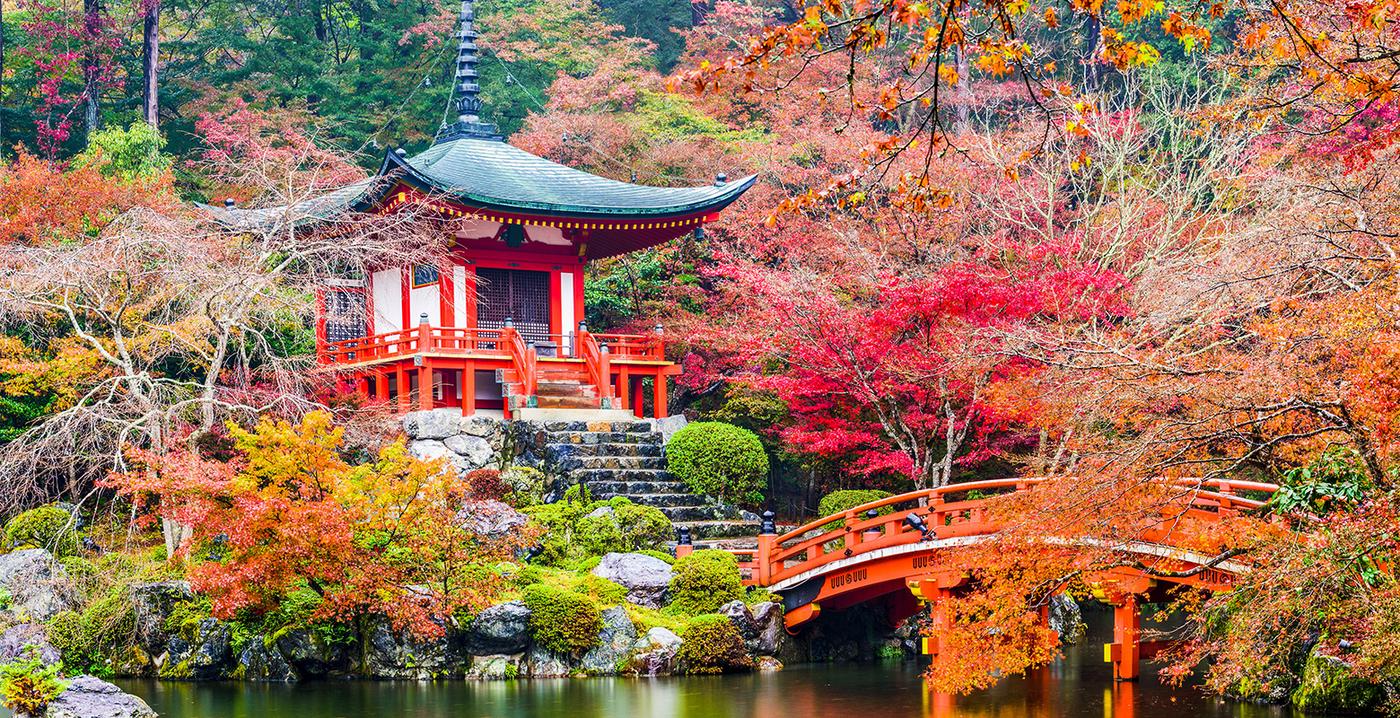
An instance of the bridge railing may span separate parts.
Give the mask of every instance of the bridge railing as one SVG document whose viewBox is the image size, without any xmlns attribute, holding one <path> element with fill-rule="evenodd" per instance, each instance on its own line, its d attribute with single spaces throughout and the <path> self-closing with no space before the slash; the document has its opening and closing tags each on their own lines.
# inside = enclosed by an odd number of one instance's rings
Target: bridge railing
<svg viewBox="0 0 1400 718">
<path fill-rule="evenodd" d="M 928 540 L 984 535 L 999 531 L 987 512 L 989 497 L 1030 490 L 1044 482 L 1064 479 L 1016 478 L 963 483 L 897 495 L 862 504 L 838 514 L 822 517 L 779 535 L 760 535 L 755 550 L 733 550 L 747 584 L 769 586 L 819 567 L 876 550 Z M 1170 481 L 1193 509 L 1216 513 L 1258 509 L 1266 502 L 1238 495 L 1239 490 L 1272 494 L 1278 487 L 1267 483 L 1223 480 L 1182 480 Z"/>
</svg>

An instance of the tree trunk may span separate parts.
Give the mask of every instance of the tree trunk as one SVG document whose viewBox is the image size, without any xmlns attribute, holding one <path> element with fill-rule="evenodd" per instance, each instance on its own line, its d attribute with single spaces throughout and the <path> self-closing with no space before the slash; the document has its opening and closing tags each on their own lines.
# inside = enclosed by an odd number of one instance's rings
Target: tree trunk
<svg viewBox="0 0 1400 718">
<path fill-rule="evenodd" d="M 3 106 L 5 106 L 3 101 L 4 95 L 5 40 L 4 25 L 4 1 L 0 0 L 0 161 L 4 158 L 7 146 L 5 131 Z"/>
<path fill-rule="evenodd" d="M 158 130 L 159 99 L 158 94 L 159 30 L 160 0 L 144 0 L 143 55 L 143 114 L 145 122 L 154 130 Z"/>
<path fill-rule="evenodd" d="M 98 107 L 98 52 L 96 47 L 101 31 L 101 7 L 100 0 L 84 0 L 84 31 L 87 47 L 84 57 L 83 68 L 85 103 L 84 117 L 86 132 L 89 139 L 97 131 L 99 122 Z"/>
<path fill-rule="evenodd" d="M 1098 89 L 1100 82 L 1100 72 L 1097 57 L 1102 31 L 1101 23 L 1096 16 L 1089 14 L 1086 19 L 1085 34 L 1087 45 L 1083 60 L 1085 76 L 1085 84 L 1086 90 L 1091 91 Z"/>
<path fill-rule="evenodd" d="M 956 67 L 958 82 L 955 93 L 956 103 L 957 103 L 955 132 L 959 135 L 966 135 L 970 129 L 970 106 L 971 102 L 970 83 L 970 63 L 965 50 L 959 45 L 954 48 Z"/>
</svg>

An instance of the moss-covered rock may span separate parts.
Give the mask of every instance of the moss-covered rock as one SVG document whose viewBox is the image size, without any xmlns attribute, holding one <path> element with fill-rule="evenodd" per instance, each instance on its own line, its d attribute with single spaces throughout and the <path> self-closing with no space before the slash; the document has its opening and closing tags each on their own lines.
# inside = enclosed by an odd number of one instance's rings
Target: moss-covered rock
<svg viewBox="0 0 1400 718">
<path fill-rule="evenodd" d="M 523 602 L 530 612 L 528 621 L 531 637 L 537 645 L 553 653 L 567 655 L 581 654 L 599 644 L 599 635 L 603 627 L 601 611 L 596 601 L 587 596 L 542 584 L 535 584 L 525 588 L 522 593 Z"/>
<path fill-rule="evenodd" d="M 50 505 L 22 512 L 9 521 L 5 527 L 5 549 L 10 550 L 30 548 L 44 548 L 57 557 L 71 556 L 77 554 L 77 519 L 68 511 L 56 505 Z"/>
<path fill-rule="evenodd" d="M 742 600 L 744 593 L 738 570 L 737 558 L 728 552 L 707 549 L 696 551 L 677 560 L 672 568 L 673 576 L 670 586 L 671 607 L 679 611 L 690 614 L 712 613 L 725 604 L 735 600 Z"/>
<path fill-rule="evenodd" d="M 746 651 L 742 636 L 729 617 L 717 614 L 701 615 L 691 621 L 681 633 L 682 642 L 678 656 L 686 672 L 695 674 L 720 673 L 752 668 L 752 661 Z"/>
<path fill-rule="evenodd" d="M 1291 697 L 1293 705 L 1300 710 L 1308 713 L 1329 714 L 1368 714 L 1377 711 L 1384 698 L 1384 692 L 1381 687 L 1356 676 L 1350 664 L 1338 657 L 1323 654 L 1314 649 L 1307 659 L 1301 682 Z"/>
</svg>

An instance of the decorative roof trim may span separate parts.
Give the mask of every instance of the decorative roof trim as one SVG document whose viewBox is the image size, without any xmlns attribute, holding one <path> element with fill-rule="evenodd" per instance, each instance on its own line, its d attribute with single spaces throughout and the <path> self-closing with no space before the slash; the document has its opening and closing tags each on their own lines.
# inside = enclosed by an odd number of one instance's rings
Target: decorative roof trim
<svg viewBox="0 0 1400 718">
<path fill-rule="evenodd" d="M 655 208 L 616 208 L 586 207 L 504 199 L 477 193 L 460 191 L 448 186 L 444 186 L 412 167 L 405 158 L 393 151 L 388 151 L 378 173 L 383 177 L 394 176 L 426 194 L 441 193 L 465 204 L 510 212 L 543 213 L 564 217 L 591 218 L 607 218 L 621 215 L 643 217 L 663 217 L 721 210 L 732 203 L 756 182 L 757 176 L 753 175 L 726 183 L 724 192 L 703 201 Z"/>
</svg>

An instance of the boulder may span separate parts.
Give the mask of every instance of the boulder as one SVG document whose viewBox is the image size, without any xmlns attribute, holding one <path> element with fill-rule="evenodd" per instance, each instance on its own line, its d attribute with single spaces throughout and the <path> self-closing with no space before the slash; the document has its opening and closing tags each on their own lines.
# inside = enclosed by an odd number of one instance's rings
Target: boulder
<svg viewBox="0 0 1400 718">
<path fill-rule="evenodd" d="M 410 412 L 403 417 L 403 429 L 409 438 L 417 440 L 430 439 L 444 439 L 459 433 L 462 416 L 461 409 L 445 408 L 431 410 Z"/>
<path fill-rule="evenodd" d="M 251 638 L 238 657 L 238 663 L 244 679 L 254 681 L 281 682 L 296 682 L 299 678 L 291 665 L 275 646 L 269 647 L 261 634 Z"/>
<path fill-rule="evenodd" d="M 214 680 L 227 677 L 233 670 L 232 636 L 231 629 L 226 623 L 213 618 L 207 618 L 199 622 L 197 639 L 192 645 L 192 651 L 187 659 L 188 673 L 185 677 L 195 680 Z"/>
<path fill-rule="evenodd" d="M 1306 713 L 1335 714 L 1372 714 L 1380 710 L 1385 698 L 1385 692 L 1381 686 L 1364 680 L 1356 676 L 1351 665 L 1342 658 L 1322 653 L 1315 648 L 1308 656 L 1301 681 L 1291 698 L 1294 707 Z"/>
<path fill-rule="evenodd" d="M 646 676 L 666 675 L 672 673 L 675 667 L 677 656 L 683 640 L 673 632 L 663 627 L 653 627 L 633 644 L 633 653 L 629 667 L 631 672 Z"/>
<path fill-rule="evenodd" d="M 636 629 L 625 609 L 618 605 L 604 610 L 602 614 L 603 627 L 600 633 L 600 642 L 598 646 L 588 651 L 582 658 L 582 669 L 591 674 L 616 674 L 631 655 L 632 649 L 638 637 Z"/>
<path fill-rule="evenodd" d="M 43 718 L 156 718 L 157 714 L 141 698 L 125 693 L 115 685 L 84 674 L 73 679 L 61 695 L 50 703 L 43 714 Z"/>
<path fill-rule="evenodd" d="M 783 668 L 783 663 L 773 656 L 761 656 L 755 660 L 754 670 L 758 672 L 772 672 L 781 671 Z"/>
<path fill-rule="evenodd" d="M 1056 594 L 1050 598 L 1048 626 L 1059 634 L 1061 644 L 1066 645 L 1078 643 L 1084 637 L 1086 626 L 1082 618 L 1080 607 L 1072 597 L 1064 594 Z"/>
<path fill-rule="evenodd" d="M 457 520 L 476 534 L 490 538 L 500 538 L 508 535 L 528 523 L 528 517 L 505 503 L 497 500 L 479 500 L 464 503 L 457 516 Z"/>
<path fill-rule="evenodd" d="M 746 644 L 757 639 L 757 629 L 754 617 L 746 604 L 741 600 L 734 600 L 720 606 L 716 612 L 729 618 Z"/>
<path fill-rule="evenodd" d="M 492 680 L 513 679 L 522 676 L 521 661 L 521 654 L 513 655 L 487 655 L 474 658 L 466 675 L 470 679 Z"/>
<path fill-rule="evenodd" d="M 480 415 L 474 415 L 460 418 L 458 431 L 462 434 L 492 441 L 498 441 L 502 432 L 502 420 Z"/>
<path fill-rule="evenodd" d="M 26 623 L 10 627 L 0 635 L 0 663 L 6 663 L 14 660 L 31 656 L 37 657 L 45 666 L 58 663 L 61 659 L 60 652 L 49 643 L 44 625 L 33 623 Z"/>
<path fill-rule="evenodd" d="M 307 628 L 288 631 L 275 640 L 275 646 L 291 665 L 300 677 L 322 677 L 343 670 L 348 660 L 345 647 L 328 643 Z"/>
<path fill-rule="evenodd" d="M 762 656 L 776 656 L 782 648 L 783 641 L 787 634 L 783 618 L 783 609 L 782 604 L 774 602 L 763 602 L 753 607 L 751 612 L 753 617 L 755 632 L 753 643 L 749 646 L 752 653 Z"/>
<path fill-rule="evenodd" d="M 569 677 L 571 671 L 567 657 L 557 654 L 537 645 L 532 645 L 525 658 L 527 674 L 530 678 L 550 678 Z"/>
<path fill-rule="evenodd" d="M 529 644 L 528 621 L 531 612 L 520 600 L 489 606 L 473 619 L 466 641 L 468 651 L 474 655 L 484 655 L 515 654 L 523 652 Z"/>
<path fill-rule="evenodd" d="M 659 558 L 637 553 L 610 553 L 605 555 L 592 571 L 594 575 L 616 583 L 627 589 L 627 600 L 639 605 L 658 609 L 664 605 L 673 573 L 671 566 Z"/>
<path fill-rule="evenodd" d="M 447 448 L 443 441 L 434 439 L 423 439 L 410 442 L 408 448 L 410 455 L 422 461 L 431 461 L 439 459 L 453 459 L 457 456 Z"/>
<path fill-rule="evenodd" d="M 661 433 L 663 446 L 668 444 L 674 435 L 688 424 L 687 418 L 683 415 L 675 415 L 667 417 L 651 419 L 650 421 L 652 431 Z"/>
<path fill-rule="evenodd" d="M 194 599 L 194 593 L 186 581 L 164 581 L 132 584 L 128 590 L 135 611 L 135 636 L 137 644 L 150 655 L 158 655 L 164 651 L 171 636 L 164 630 L 164 622 L 178 602 Z"/>
<path fill-rule="evenodd" d="M 407 631 L 395 630 L 386 617 L 374 617 L 366 632 L 362 666 L 359 673 L 369 678 L 426 680 L 461 674 L 461 657 L 447 635 L 435 640 L 421 641 Z"/>
<path fill-rule="evenodd" d="M 452 462 L 460 469 L 478 469 L 496 463 L 496 452 L 486 439 L 469 435 L 456 435 L 446 438 L 443 442 L 444 446 L 457 456 Z"/>
<path fill-rule="evenodd" d="M 22 612 L 34 621 L 46 621 L 62 611 L 72 609 L 76 604 L 75 597 L 67 583 L 65 574 L 47 550 L 36 548 L 14 551 L 0 556 L 0 584 L 10 595 L 10 610 L 17 613 Z"/>
</svg>

